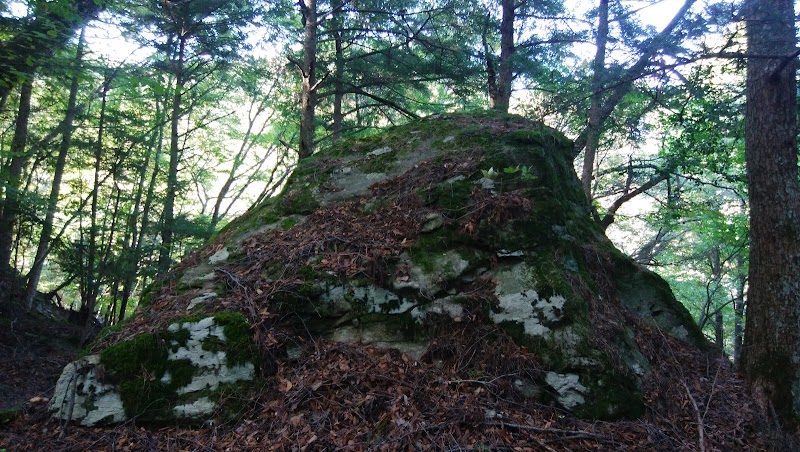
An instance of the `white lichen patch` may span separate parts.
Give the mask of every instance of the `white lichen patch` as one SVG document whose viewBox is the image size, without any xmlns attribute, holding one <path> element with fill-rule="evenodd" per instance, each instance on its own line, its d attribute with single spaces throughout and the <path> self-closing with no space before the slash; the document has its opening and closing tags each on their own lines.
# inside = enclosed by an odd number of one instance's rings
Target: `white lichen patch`
<svg viewBox="0 0 800 452">
<path fill-rule="evenodd" d="M 546 299 L 540 298 L 538 293 L 532 290 L 525 290 L 520 292 L 508 294 L 496 293 L 498 300 L 499 313 L 492 312 L 491 317 L 496 324 L 506 321 L 522 322 L 526 334 L 542 336 L 548 333 L 552 330 L 542 322 L 553 322 L 560 319 L 561 311 L 566 300 L 563 296 L 555 295 Z"/>
<path fill-rule="evenodd" d="M 183 288 L 192 287 L 204 287 L 216 279 L 216 274 L 213 269 L 207 264 L 203 264 L 196 267 L 186 270 L 178 283 L 179 287 Z"/>
<path fill-rule="evenodd" d="M 188 360 L 197 370 L 189 384 L 176 390 L 176 393 L 180 395 L 207 389 L 214 390 L 218 388 L 220 384 L 253 379 L 255 375 L 255 367 L 253 363 L 247 363 L 235 366 L 228 366 L 226 353 L 221 350 L 204 350 L 203 342 L 210 339 L 215 339 L 221 342 L 226 340 L 223 326 L 216 324 L 214 317 L 207 317 L 196 322 L 173 323 L 168 327 L 168 331 L 176 333 L 181 330 L 188 330 L 189 337 L 184 344 L 172 341 L 167 360 Z"/>
<path fill-rule="evenodd" d="M 342 326 L 334 330 L 331 334 L 330 339 L 337 342 L 346 343 L 352 343 L 370 345 L 379 348 L 393 348 L 405 353 L 417 361 L 424 354 L 428 346 L 428 342 L 416 342 L 410 341 L 399 331 L 395 328 L 384 323 L 370 323 L 372 324 L 353 326 L 354 325 Z"/>
<path fill-rule="evenodd" d="M 393 148 L 386 146 L 388 147 L 385 147 L 379 148 L 368 153 L 367 155 L 373 156 L 377 156 L 393 152 Z"/>
<path fill-rule="evenodd" d="M 431 232 L 439 228 L 444 225 L 444 218 L 440 213 L 436 212 L 428 212 L 425 217 L 423 225 L 420 232 L 426 233 Z"/>
<path fill-rule="evenodd" d="M 572 409 L 585 403 L 585 399 L 584 395 L 587 393 L 588 389 L 579 382 L 579 375 L 575 374 L 561 374 L 554 372 L 547 372 L 545 376 L 545 382 L 555 390 L 559 395 L 558 400 L 561 405 L 568 409 Z"/>
<path fill-rule="evenodd" d="M 499 312 L 491 312 L 490 316 L 495 323 L 509 321 L 521 323 L 526 334 L 540 336 L 550 333 L 551 329 L 547 324 L 560 320 L 563 315 L 563 309 L 566 299 L 560 295 L 554 295 L 548 298 L 541 297 L 537 292 L 530 288 L 532 279 L 528 267 L 521 263 L 510 267 L 507 267 L 497 272 L 495 278 L 497 282 L 495 289 L 495 295 L 497 296 Z"/>
<path fill-rule="evenodd" d="M 399 297 L 395 293 L 380 287 L 370 285 L 363 287 L 353 287 L 353 294 L 354 298 L 365 303 L 369 312 L 374 313 L 398 314 L 406 312 L 414 308 L 415 304 Z"/>
<path fill-rule="evenodd" d="M 687 340 L 688 340 L 689 334 L 688 330 L 683 325 L 680 325 L 676 326 L 670 330 L 670 334 L 680 339 Z"/>
<path fill-rule="evenodd" d="M 428 304 L 422 306 L 418 306 L 413 310 L 411 312 L 412 318 L 419 322 L 425 319 L 428 313 L 444 314 L 448 315 L 452 320 L 459 321 L 463 318 L 464 312 L 463 306 L 453 301 L 456 297 L 450 296 L 444 298 L 438 299 Z"/>
<path fill-rule="evenodd" d="M 120 422 L 126 419 L 121 397 L 113 385 L 99 381 L 97 373 L 97 367 L 100 361 L 100 355 L 89 355 L 68 364 L 64 369 L 56 385 L 55 391 L 50 403 L 49 408 L 55 417 L 61 419 L 71 419 L 84 426 L 94 426 L 101 422 Z"/>
<path fill-rule="evenodd" d="M 191 310 L 198 305 L 216 297 L 217 297 L 217 294 L 213 292 L 202 293 L 200 296 L 191 299 L 186 309 Z"/>
<path fill-rule="evenodd" d="M 527 253 L 523 250 L 511 250 L 501 249 L 496 252 L 497 257 L 524 257 Z"/>
<path fill-rule="evenodd" d="M 222 248 L 213 255 L 209 257 L 209 263 L 212 265 L 217 265 L 221 263 L 226 261 L 230 255 L 230 253 L 227 248 Z"/>
<path fill-rule="evenodd" d="M 441 284 L 449 280 L 452 280 L 462 275 L 469 266 L 469 262 L 462 258 L 458 252 L 451 250 L 436 256 L 430 256 L 430 259 L 426 266 L 430 267 L 428 270 L 424 269 L 420 266 L 408 260 L 409 270 L 409 278 L 406 280 L 395 280 L 392 286 L 396 289 L 400 289 L 409 288 L 418 290 L 424 294 L 429 295 L 435 294 L 439 289 Z"/>
<path fill-rule="evenodd" d="M 174 407 L 173 411 L 178 417 L 187 418 L 198 418 L 198 417 L 212 414 L 216 408 L 216 404 L 206 397 L 202 397 L 197 400 L 189 404 L 179 405 Z"/>
<path fill-rule="evenodd" d="M 315 199 L 322 205 L 326 205 L 330 203 L 358 196 L 362 196 L 369 193 L 369 188 L 372 184 L 386 180 L 390 177 L 385 173 L 364 173 L 356 168 L 349 168 L 349 171 L 336 173 L 332 174 L 332 184 L 338 188 L 334 191 L 328 191 L 320 192 L 319 187 L 313 187 L 312 192 Z"/>
</svg>

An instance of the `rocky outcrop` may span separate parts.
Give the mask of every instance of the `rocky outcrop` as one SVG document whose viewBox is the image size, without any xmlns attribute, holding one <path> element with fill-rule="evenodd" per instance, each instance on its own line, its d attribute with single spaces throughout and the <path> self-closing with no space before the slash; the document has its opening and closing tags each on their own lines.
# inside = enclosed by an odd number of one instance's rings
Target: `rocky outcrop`
<svg viewBox="0 0 800 452">
<path fill-rule="evenodd" d="M 98 352 L 66 368 L 53 404 L 59 415 L 89 424 L 144 415 L 154 401 L 126 398 L 120 388 L 134 380 L 170 394 L 150 419 L 211 417 L 213 399 L 204 395 L 218 383 L 250 378 L 254 368 L 213 355 L 214 359 L 189 358 L 176 337 L 189 331 L 179 319 L 189 314 L 212 317 L 221 310 L 241 312 L 248 320 L 261 356 L 261 376 L 266 379 L 276 367 L 296 365 L 312 352 L 315 341 L 322 340 L 398 349 L 422 365 L 436 366 L 449 359 L 445 346 L 449 327 L 491 329 L 492 335 L 509 337 L 542 367 L 508 377 L 520 397 L 535 398 L 588 418 L 637 417 L 643 410 L 642 381 L 652 366 L 636 341 L 642 329 L 656 329 L 702 347 L 705 341 L 689 315 L 658 276 L 643 269 L 616 250 L 592 220 L 571 161 L 572 143 L 558 132 L 515 116 L 447 115 L 417 121 L 369 138 L 341 143 L 300 163 L 280 196 L 268 200 L 228 226 L 212 243 L 181 264 L 149 293 L 138 316 L 125 329 L 128 336 L 100 341 L 92 349 Z M 168 344 L 159 362 L 116 367 L 105 357 L 151 333 Z M 73 394 L 96 394 L 93 402 L 80 402 L 81 409 L 65 411 Z M 86 406 L 120 406 L 124 410 L 91 412 Z M 106 379 L 84 369 L 105 367 Z M 177 362 L 190 376 L 169 368 Z M 201 368 L 216 368 L 213 379 Z"/>
</svg>

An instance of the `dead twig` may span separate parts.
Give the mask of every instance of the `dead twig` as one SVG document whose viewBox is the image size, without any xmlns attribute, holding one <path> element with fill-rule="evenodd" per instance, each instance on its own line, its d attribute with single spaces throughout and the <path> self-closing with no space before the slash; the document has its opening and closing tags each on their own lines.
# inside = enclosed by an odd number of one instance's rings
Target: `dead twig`
<svg viewBox="0 0 800 452">
<path fill-rule="evenodd" d="M 697 420 L 698 438 L 699 446 L 701 452 L 705 452 L 705 437 L 704 422 L 703 420 L 704 416 L 701 412 L 688 386 L 684 379 L 681 382 L 687 394 L 695 412 Z"/>
<path fill-rule="evenodd" d="M 570 438 L 591 439 L 605 441 L 610 439 L 607 436 L 590 432 L 566 430 L 555 428 L 539 427 L 514 423 L 499 421 L 495 422 L 483 422 L 480 424 L 487 426 L 493 426 L 503 428 L 508 428 L 531 431 L 539 433 L 566 434 L 570 435 Z"/>
</svg>

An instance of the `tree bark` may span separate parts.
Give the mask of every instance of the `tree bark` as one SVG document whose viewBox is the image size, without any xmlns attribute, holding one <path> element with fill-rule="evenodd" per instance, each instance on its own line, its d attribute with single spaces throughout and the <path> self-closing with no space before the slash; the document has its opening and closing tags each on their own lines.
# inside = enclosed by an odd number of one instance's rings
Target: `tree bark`
<svg viewBox="0 0 800 452">
<path fill-rule="evenodd" d="M 131 243 L 132 247 L 129 269 L 123 287 L 123 292 L 118 321 L 121 322 L 124 318 L 129 300 L 137 283 L 139 275 L 137 271 L 140 267 L 139 263 L 142 258 L 142 251 L 144 236 L 150 226 L 150 218 L 159 172 L 159 167 L 158 163 L 161 157 L 163 146 L 163 133 L 164 129 L 161 125 L 162 115 L 161 102 L 157 100 L 155 118 L 156 128 L 150 145 L 150 149 L 143 166 L 137 191 L 136 205 L 129 226 L 132 231 Z M 155 152 L 153 158 L 154 163 L 143 202 L 142 195 L 151 153 Z M 139 205 L 142 201 L 141 221 L 136 231 L 136 218 L 139 214 Z"/>
<path fill-rule="evenodd" d="M 515 0 L 501 0 L 502 15 L 501 19 L 500 34 L 501 40 L 500 47 L 499 69 L 496 74 L 491 55 L 488 51 L 488 47 L 484 38 L 485 55 L 487 67 L 490 107 L 495 110 L 508 113 L 512 91 L 513 75 L 513 63 L 512 58 L 515 51 L 514 34 L 514 24 L 516 12 Z"/>
<path fill-rule="evenodd" d="M 733 364 L 736 369 L 741 370 L 742 364 L 742 353 L 744 333 L 744 323 L 745 301 L 744 297 L 747 284 L 747 279 L 744 273 L 739 273 L 736 279 L 737 285 L 733 297 L 734 322 L 733 339 Z M 737 265 L 740 269 L 744 264 L 741 254 L 737 258 Z"/>
<path fill-rule="evenodd" d="M 596 52 L 592 67 L 593 71 L 591 85 L 591 96 L 589 118 L 586 128 L 586 141 L 581 178 L 582 185 L 587 197 L 591 202 L 593 198 L 592 185 L 596 155 L 600 140 L 604 118 L 602 114 L 603 88 L 605 81 L 605 60 L 609 29 L 608 26 L 609 0 L 600 0 L 598 11 L 598 24 L 596 42 Z"/>
<path fill-rule="evenodd" d="M 30 116 L 33 85 L 32 79 L 28 79 L 21 85 L 19 103 L 14 134 L 10 148 L 11 159 L 5 182 L 5 197 L 0 218 L 0 278 L 9 283 L 15 276 L 15 264 L 11 262 L 13 243 L 13 236 L 20 208 L 20 191 L 22 174 L 29 158 L 26 148 L 28 133 L 28 125 Z"/>
<path fill-rule="evenodd" d="M 300 143 L 298 155 L 300 159 L 310 156 L 314 150 L 314 135 L 316 100 L 316 73 L 317 31 L 317 13 L 316 0 L 302 0 L 300 6 L 304 22 L 304 32 L 303 51 L 304 55 L 302 69 L 301 117 L 300 126 Z"/>
<path fill-rule="evenodd" d="M 77 111 L 77 97 L 79 86 L 79 77 L 84 52 L 85 34 L 85 26 L 80 33 L 73 71 L 66 113 L 64 122 L 65 126 L 53 175 L 53 180 L 44 221 L 34 261 L 28 276 L 25 299 L 29 309 L 33 306 L 38 287 L 39 281 L 46 257 L 49 253 L 51 236 L 53 230 L 54 220 L 60 194 L 61 182 L 66 164 L 66 158 L 70 148 L 74 121 Z"/>
<path fill-rule="evenodd" d="M 181 113 L 181 104 L 185 81 L 184 76 L 184 69 L 187 38 L 183 36 L 178 36 L 179 42 L 178 53 L 174 62 L 175 66 L 175 90 L 173 94 L 170 123 L 170 141 L 169 164 L 167 176 L 167 187 L 162 216 L 163 220 L 162 224 L 161 241 L 158 264 L 159 271 L 163 273 L 169 270 L 171 263 L 171 254 L 174 237 L 175 222 L 174 217 L 174 210 L 178 187 L 178 166 L 180 158 L 180 133 L 179 128 Z"/>
<path fill-rule="evenodd" d="M 750 255 L 748 300 L 742 370 L 757 394 L 757 399 L 768 414 L 770 406 L 787 421 L 796 425 L 800 412 L 800 187 L 798 180 L 796 105 L 796 45 L 793 2 L 789 0 L 747 0 L 744 6 L 747 31 L 748 54 L 760 56 L 747 60 L 745 151 L 750 202 Z"/>
<path fill-rule="evenodd" d="M 335 142 L 341 139 L 344 118 L 343 117 L 344 81 L 344 68 L 345 64 L 344 59 L 343 36 L 342 29 L 344 25 L 342 9 L 342 0 L 332 0 L 331 4 L 333 12 L 332 21 L 335 48 L 334 75 L 333 85 L 334 89 L 334 99 L 332 123 L 332 141 Z"/>
</svg>

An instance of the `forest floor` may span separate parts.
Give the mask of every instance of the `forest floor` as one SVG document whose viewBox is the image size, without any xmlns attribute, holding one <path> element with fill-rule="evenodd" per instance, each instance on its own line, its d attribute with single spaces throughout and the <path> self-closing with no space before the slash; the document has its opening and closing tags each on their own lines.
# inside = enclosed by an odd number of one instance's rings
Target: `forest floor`
<svg viewBox="0 0 800 452">
<path fill-rule="evenodd" d="M 320 342 L 317 353 L 297 368 L 280 368 L 269 386 L 254 389 L 240 416 L 228 421 L 203 425 L 138 425 L 134 422 L 98 428 L 88 428 L 65 424 L 51 417 L 46 405 L 62 367 L 76 356 L 81 329 L 67 323 L 26 316 L 16 320 L 0 319 L 0 408 L 0 451 L 36 450 L 57 451 L 82 451 L 367 450 L 526 450 L 534 451 L 589 450 L 673 451 L 678 450 L 795 450 L 796 442 L 760 419 L 744 384 L 721 357 L 699 353 L 670 340 L 676 368 L 658 369 L 657 384 L 645 388 L 648 411 L 641 419 L 606 422 L 585 422 L 552 406 L 530 405 L 509 398 L 507 388 L 480 378 L 456 380 L 447 366 L 436 368 L 412 361 L 395 351 Z M 500 359 L 516 359 L 513 344 L 506 349 L 476 350 L 474 358 L 481 365 Z M 479 345 L 468 331 L 456 331 L 452 346 Z M 668 406 L 656 400 L 670 399 Z"/>
<path fill-rule="evenodd" d="M 37 404 L 46 404 L 46 400 L 51 394 L 57 379 L 65 365 L 76 357 L 80 349 L 82 328 L 66 321 L 54 320 L 34 314 L 22 313 L 8 317 L 0 315 L 0 422 L 13 415 L 15 409 L 20 409 L 30 403 Z"/>
</svg>

